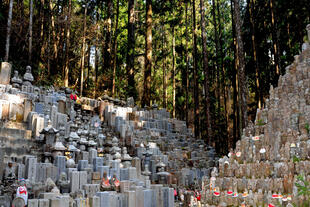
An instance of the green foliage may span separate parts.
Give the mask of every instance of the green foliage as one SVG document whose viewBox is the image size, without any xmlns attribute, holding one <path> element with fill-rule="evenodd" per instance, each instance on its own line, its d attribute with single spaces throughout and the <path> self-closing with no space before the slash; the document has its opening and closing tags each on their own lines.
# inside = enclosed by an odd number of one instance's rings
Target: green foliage
<svg viewBox="0 0 310 207">
<path fill-rule="evenodd" d="M 294 155 L 293 158 L 293 163 L 296 163 L 301 161 L 299 157 L 298 159 L 298 157 Z"/>
<path fill-rule="evenodd" d="M 310 130 L 310 126 L 309 123 L 306 123 L 304 127 L 306 130 L 309 135 Z"/>
<path fill-rule="evenodd" d="M 258 119 L 256 125 L 258 126 L 262 126 L 266 124 L 262 119 Z"/>
<path fill-rule="evenodd" d="M 295 184 L 296 188 L 297 186 L 298 192 L 298 196 L 304 196 L 304 199 L 303 206 L 307 207 L 308 205 L 309 207 L 310 201 L 310 187 L 309 183 L 306 179 L 304 175 L 303 176 L 302 174 L 297 176 L 297 182 Z"/>
</svg>

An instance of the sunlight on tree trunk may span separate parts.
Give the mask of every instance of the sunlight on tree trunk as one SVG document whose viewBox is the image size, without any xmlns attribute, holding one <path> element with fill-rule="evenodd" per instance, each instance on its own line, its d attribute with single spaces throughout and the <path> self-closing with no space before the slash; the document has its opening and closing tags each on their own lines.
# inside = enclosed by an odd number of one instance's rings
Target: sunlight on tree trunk
<svg viewBox="0 0 310 207">
<path fill-rule="evenodd" d="M 10 41 L 11 30 L 12 16 L 13 4 L 13 0 L 10 0 L 9 11 L 8 19 L 7 28 L 6 44 L 6 49 L 4 61 L 7 62 L 8 62 L 9 55 Z"/>
</svg>

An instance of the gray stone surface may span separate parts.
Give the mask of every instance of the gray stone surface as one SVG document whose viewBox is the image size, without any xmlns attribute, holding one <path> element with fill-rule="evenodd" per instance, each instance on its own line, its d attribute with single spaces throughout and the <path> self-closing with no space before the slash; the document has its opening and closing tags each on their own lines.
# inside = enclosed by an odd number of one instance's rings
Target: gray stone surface
<svg viewBox="0 0 310 207">
<path fill-rule="evenodd" d="M 2 84 L 6 85 L 10 83 L 11 72 L 12 66 L 10 63 L 6 62 L 2 62 L 1 64 L 0 79 L 0 84 Z"/>
<path fill-rule="evenodd" d="M 58 176 L 63 172 L 67 173 L 66 172 L 66 157 L 64 156 L 56 156 L 54 163 L 55 166 L 58 167 Z"/>
<path fill-rule="evenodd" d="M 70 181 L 70 189 L 72 193 L 73 191 L 73 193 L 79 190 L 80 186 L 79 179 L 80 181 L 79 175 L 81 174 L 77 171 L 73 171 L 71 172 Z"/>
<path fill-rule="evenodd" d="M 29 199 L 28 202 L 28 207 L 39 207 L 39 204 L 38 199 Z"/>
<path fill-rule="evenodd" d="M 81 171 L 87 168 L 88 168 L 88 160 L 79 160 L 78 163 L 78 170 Z"/>
<path fill-rule="evenodd" d="M 87 172 L 85 171 L 80 171 L 79 174 L 79 188 L 82 189 L 83 189 L 83 185 L 87 184 Z"/>
<path fill-rule="evenodd" d="M 94 197 L 90 197 L 89 200 L 90 207 L 100 207 L 100 198 L 97 196 L 92 196 Z"/>
<path fill-rule="evenodd" d="M 26 158 L 26 178 L 29 179 L 29 180 L 34 182 L 36 178 L 36 170 L 37 158 L 32 156 L 30 156 Z"/>
</svg>

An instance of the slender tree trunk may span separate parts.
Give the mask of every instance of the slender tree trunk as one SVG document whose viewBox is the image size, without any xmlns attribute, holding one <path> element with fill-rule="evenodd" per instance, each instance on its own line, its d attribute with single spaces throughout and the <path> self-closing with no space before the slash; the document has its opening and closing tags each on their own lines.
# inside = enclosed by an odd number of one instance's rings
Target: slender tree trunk
<svg viewBox="0 0 310 207">
<path fill-rule="evenodd" d="M 51 24 L 52 32 L 53 40 L 54 56 L 54 61 L 56 61 L 58 56 L 57 44 L 56 35 L 55 26 L 55 22 L 53 13 L 53 9 L 52 0 L 49 0 L 49 7 L 51 15 Z M 48 74 L 50 74 L 50 71 L 48 71 Z"/>
<path fill-rule="evenodd" d="M 188 36 L 188 2 L 186 2 L 186 8 L 185 12 L 186 18 L 186 28 L 185 32 L 186 38 L 186 111 L 185 109 L 186 117 L 186 123 L 188 127 L 189 125 L 189 120 L 188 116 L 189 110 L 189 66 L 188 49 L 188 41 L 189 43 Z"/>
<path fill-rule="evenodd" d="M 86 24 L 87 8 L 87 2 L 85 5 L 84 13 L 83 28 L 83 32 L 82 47 L 81 64 L 81 73 L 80 84 L 81 82 L 80 87 L 80 96 L 83 96 L 83 92 L 84 76 L 84 65 L 85 59 L 84 61 L 85 57 L 85 48 L 86 32 Z"/>
<path fill-rule="evenodd" d="M 127 77 L 127 85 L 128 95 L 129 97 L 133 97 L 135 99 L 137 98 L 136 87 L 135 89 L 134 69 L 134 64 L 135 44 L 135 0 L 129 0 L 128 3 L 128 35 L 127 40 L 128 42 L 127 47 L 128 45 L 126 61 L 127 63 L 126 67 Z"/>
<path fill-rule="evenodd" d="M 224 29 L 224 27 L 222 25 L 222 19 L 220 9 L 219 0 L 216 1 L 217 7 L 218 18 L 219 40 L 219 60 L 220 64 L 221 80 L 221 91 L 223 99 L 222 98 L 222 103 L 224 107 L 224 128 L 227 130 L 223 132 L 221 138 L 222 136 L 221 144 L 222 142 L 222 147 L 221 149 L 223 153 L 227 153 L 226 152 L 225 150 L 228 148 L 227 129 L 228 123 L 227 104 L 226 87 L 226 83 L 225 76 L 226 78 L 225 71 L 224 63 L 223 46 L 223 33 L 222 29 Z"/>
<path fill-rule="evenodd" d="M 18 5 L 19 13 L 19 21 L 23 21 L 21 20 L 25 19 L 24 14 L 24 2 L 25 1 L 22 0 L 18 1 L 18 3 L 19 7 Z M 23 24 L 20 24 L 19 27 L 19 35 L 22 36 L 23 36 Z M 18 38 L 20 39 L 22 38 Z M 22 40 L 18 40 L 20 41 Z"/>
<path fill-rule="evenodd" d="M 167 97 L 166 80 L 166 63 L 165 59 L 166 61 L 165 48 L 165 33 L 164 29 L 165 29 L 164 23 L 164 19 L 163 18 L 165 17 L 162 17 L 162 54 L 163 62 L 162 60 L 163 66 L 162 65 L 163 69 L 163 78 L 162 76 L 163 80 L 162 79 L 163 83 L 163 108 L 166 108 L 167 106 Z"/>
<path fill-rule="evenodd" d="M 107 8 L 106 12 L 107 14 L 107 18 L 105 23 L 106 27 L 105 43 L 104 52 L 104 56 L 103 71 L 106 72 L 110 71 L 111 67 L 111 49 L 112 51 L 111 42 L 111 37 L 112 25 L 112 21 L 113 5 L 112 0 L 107 0 Z"/>
<path fill-rule="evenodd" d="M 7 62 L 8 62 L 9 54 L 10 41 L 11 29 L 12 16 L 13 6 L 13 0 L 10 0 L 9 9 L 8 18 L 7 29 L 6 44 L 6 49 L 4 61 Z"/>
<path fill-rule="evenodd" d="M 238 135 L 239 133 L 237 132 L 239 128 L 238 123 L 239 125 L 239 115 L 238 108 L 237 95 L 238 93 L 236 83 L 237 79 L 236 77 L 237 75 L 236 70 L 237 72 L 236 49 L 236 44 L 235 29 L 234 17 L 233 0 L 231 0 L 231 14 L 232 22 L 231 20 L 232 26 L 232 34 L 233 40 L 232 45 L 234 58 L 233 61 L 233 74 L 232 78 L 233 96 L 233 136 L 232 145 L 234 149 L 236 144 Z"/>
<path fill-rule="evenodd" d="M 151 96 L 151 81 L 152 61 L 152 0 L 146 0 L 146 27 L 145 44 L 146 42 L 145 51 L 145 61 L 144 80 L 144 89 L 142 101 L 142 106 L 146 106 L 144 105 L 150 106 Z"/>
<path fill-rule="evenodd" d="M 46 34 L 44 30 L 45 16 L 44 8 L 45 6 L 45 0 L 41 0 L 40 13 L 41 18 L 40 33 L 40 46 L 41 44 L 40 57 L 41 59 L 45 59 L 44 58 L 46 46 L 47 41 L 44 40 L 44 36 L 46 36 L 43 34 Z"/>
<path fill-rule="evenodd" d="M 216 9 L 215 0 L 212 0 L 212 13 L 214 24 L 214 32 L 216 48 L 216 81 L 217 85 L 216 89 L 217 99 L 217 119 L 216 117 L 217 123 L 217 127 L 220 127 L 221 121 L 221 97 L 221 91 L 220 70 L 221 70 L 219 61 L 220 57 L 220 49 L 219 38 L 217 21 L 216 16 Z M 216 142 L 220 144 L 219 140 L 216 140 L 219 142 Z M 218 145 L 217 147 L 219 147 Z"/>
<path fill-rule="evenodd" d="M 99 60 L 98 56 L 99 52 L 98 53 L 99 47 L 99 22 L 98 24 L 99 18 L 99 14 L 98 9 L 97 7 L 96 14 L 96 29 L 95 33 L 96 31 L 95 47 L 95 83 L 94 98 L 98 97 L 97 96 L 97 94 L 98 82 L 97 84 L 98 78 L 98 68 Z"/>
<path fill-rule="evenodd" d="M 51 48 L 50 44 L 51 40 L 50 27 L 48 27 L 48 36 L 47 51 L 47 70 L 49 76 L 50 73 L 50 46 Z"/>
<path fill-rule="evenodd" d="M 90 75 L 91 75 L 90 70 L 91 72 L 91 63 L 90 65 L 91 59 L 91 43 L 92 42 L 88 41 L 87 48 L 87 73 L 86 84 L 86 88 L 89 89 Z"/>
<path fill-rule="evenodd" d="M 234 0 L 234 11 L 235 27 L 236 33 L 238 60 L 238 68 L 237 75 L 238 73 L 239 101 L 239 109 L 241 114 L 240 119 L 242 123 L 240 127 L 245 128 L 247 125 L 247 96 L 248 90 L 246 77 L 245 72 L 245 61 L 244 54 L 242 37 L 241 26 L 240 9 L 239 2 L 238 0 Z M 243 132 L 241 128 L 240 133 Z"/>
<path fill-rule="evenodd" d="M 258 64 L 257 57 L 257 49 L 255 31 L 255 26 L 253 16 L 254 8 L 254 4 L 253 0 L 248 0 L 248 6 L 250 18 L 251 26 L 251 30 L 253 55 L 255 70 L 255 76 L 256 94 L 257 107 L 260 108 L 261 108 L 261 95 L 260 82 L 260 76 Z"/>
<path fill-rule="evenodd" d="M 33 16 L 33 0 L 30 0 L 30 7 L 29 11 L 30 9 L 29 25 L 29 50 L 28 63 L 31 64 L 32 52 L 32 36 L 33 30 L 32 32 Z"/>
<path fill-rule="evenodd" d="M 117 44 L 118 28 L 119 11 L 119 0 L 117 0 L 116 5 L 116 11 L 117 11 L 116 15 L 115 32 L 113 44 L 114 45 L 113 56 L 113 70 L 112 87 L 112 96 L 114 99 L 115 95 L 115 85 L 116 69 L 117 53 Z"/>
<path fill-rule="evenodd" d="M 196 138 L 200 138 L 200 119 L 199 114 L 200 116 L 199 101 L 199 87 L 197 74 L 198 68 L 197 52 L 197 43 L 196 24 L 196 15 L 195 4 L 195 0 L 192 1 L 193 17 L 193 33 L 194 37 L 193 44 L 193 53 L 194 65 L 193 70 L 194 74 L 194 85 L 195 83 L 194 92 L 194 100 L 195 104 L 194 110 L 195 110 L 194 114 L 195 120 L 194 119 L 195 131 L 194 129 L 195 136 Z"/>
<path fill-rule="evenodd" d="M 172 47 L 173 63 L 172 61 L 173 69 L 173 118 L 175 118 L 175 106 L 176 90 L 176 68 L 175 64 L 176 60 L 175 53 L 175 29 L 173 26 L 172 30 L 173 40 L 172 45 L 173 43 Z"/>
<path fill-rule="evenodd" d="M 206 123 L 207 143 L 211 143 L 210 141 L 212 137 L 211 119 L 210 116 L 210 103 L 209 84 L 209 74 L 208 59 L 207 42 L 207 38 L 205 28 L 205 10 L 204 1 L 202 0 L 200 0 L 201 16 L 201 31 L 203 51 L 203 69 L 205 77 L 204 78 L 205 99 L 205 103 Z"/>
<path fill-rule="evenodd" d="M 274 56 L 274 60 L 275 72 L 276 76 L 274 80 L 274 83 L 277 83 L 277 80 L 280 74 L 279 58 L 278 45 L 277 31 L 277 27 L 275 18 L 274 5 L 274 0 L 270 0 L 270 7 L 271 17 L 272 29 L 271 27 L 272 33 L 273 50 Z"/>
<path fill-rule="evenodd" d="M 69 57 L 70 39 L 71 21 L 71 0 L 69 0 L 68 4 L 68 10 L 66 26 L 66 40 L 65 57 L 65 76 L 64 83 L 65 87 L 68 87 L 69 83 Z"/>
</svg>

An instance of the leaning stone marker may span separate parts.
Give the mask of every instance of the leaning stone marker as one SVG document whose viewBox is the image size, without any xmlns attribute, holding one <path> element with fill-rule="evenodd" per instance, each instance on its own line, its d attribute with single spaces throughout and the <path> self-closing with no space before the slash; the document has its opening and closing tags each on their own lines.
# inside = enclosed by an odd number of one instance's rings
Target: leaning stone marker
<svg viewBox="0 0 310 207">
<path fill-rule="evenodd" d="M 12 66 L 10 63 L 6 62 L 2 62 L 1 65 L 0 80 L 0 84 L 2 84 L 6 85 L 10 83 L 11 70 Z"/>
</svg>

